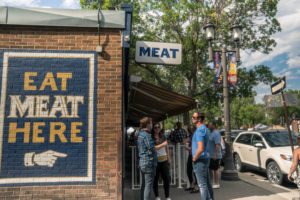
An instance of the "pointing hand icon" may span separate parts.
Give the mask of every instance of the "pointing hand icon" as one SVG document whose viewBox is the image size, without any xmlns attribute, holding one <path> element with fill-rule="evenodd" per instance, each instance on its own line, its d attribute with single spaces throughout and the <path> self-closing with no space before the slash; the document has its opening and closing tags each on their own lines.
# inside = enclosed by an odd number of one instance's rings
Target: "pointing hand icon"
<svg viewBox="0 0 300 200">
<path fill-rule="evenodd" d="M 61 157 L 62 158 L 67 156 L 67 154 L 58 152 L 51 150 L 50 150 L 37 154 L 33 153 L 35 152 L 27 153 L 25 154 L 24 161 L 25 166 L 34 166 L 35 164 L 39 166 L 44 166 L 53 167 L 57 159 L 57 158 Z"/>
</svg>

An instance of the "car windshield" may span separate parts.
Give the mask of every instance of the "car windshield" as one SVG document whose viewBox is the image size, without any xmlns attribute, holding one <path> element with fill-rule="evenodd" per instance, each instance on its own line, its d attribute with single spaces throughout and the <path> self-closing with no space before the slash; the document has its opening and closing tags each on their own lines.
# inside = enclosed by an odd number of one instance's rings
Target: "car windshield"
<svg viewBox="0 0 300 200">
<path fill-rule="evenodd" d="M 235 137 L 241 132 L 243 131 L 232 131 L 231 134 L 231 136 Z"/>
<path fill-rule="evenodd" d="M 266 141 L 269 145 L 271 147 L 277 147 L 286 146 L 290 146 L 289 137 L 288 131 L 269 131 L 267 132 L 263 132 L 261 133 L 263 137 L 264 137 Z M 294 144 L 296 144 L 296 137 L 294 133 L 292 133 L 293 143 Z"/>
<path fill-rule="evenodd" d="M 244 130 L 231 130 L 231 135 L 232 137 L 236 137 L 239 133 L 243 131 Z M 225 136 L 225 130 L 221 130 L 220 132 L 221 136 Z"/>
</svg>

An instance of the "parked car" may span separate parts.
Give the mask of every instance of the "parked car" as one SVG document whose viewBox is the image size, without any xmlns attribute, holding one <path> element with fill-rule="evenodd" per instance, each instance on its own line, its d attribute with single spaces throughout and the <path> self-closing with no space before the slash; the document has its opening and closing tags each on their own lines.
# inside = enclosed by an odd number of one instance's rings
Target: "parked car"
<svg viewBox="0 0 300 200">
<path fill-rule="evenodd" d="M 244 131 L 245 130 L 231 130 L 231 142 L 233 142 L 235 138 L 236 138 L 238 134 Z M 223 138 L 224 140 L 225 138 L 225 131 L 226 130 L 222 129 L 220 130 L 220 134 Z"/>
<path fill-rule="evenodd" d="M 234 164 L 236 169 L 240 172 L 244 170 L 246 166 L 258 169 L 266 172 L 269 182 L 277 184 L 282 184 L 286 177 L 289 171 L 290 167 L 292 163 L 292 152 L 289 139 L 288 130 L 263 130 L 261 131 L 247 131 L 240 133 L 233 143 L 233 150 Z M 293 132 L 293 143 L 296 144 L 296 137 Z"/>
</svg>

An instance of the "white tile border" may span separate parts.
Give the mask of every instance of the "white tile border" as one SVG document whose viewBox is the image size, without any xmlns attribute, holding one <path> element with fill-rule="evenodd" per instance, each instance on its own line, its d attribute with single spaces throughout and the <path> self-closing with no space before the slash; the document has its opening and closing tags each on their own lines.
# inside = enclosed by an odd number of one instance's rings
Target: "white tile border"
<svg viewBox="0 0 300 200">
<path fill-rule="evenodd" d="M 0 153 L 0 169 L 1 171 L 1 166 L 3 142 L 4 125 L 5 111 L 5 105 L 7 80 L 8 60 L 9 57 L 30 57 L 39 58 L 37 57 L 49 58 L 53 57 L 60 58 L 89 58 L 89 94 L 88 117 L 88 152 L 87 173 L 87 177 L 42 177 L 20 178 L 6 178 L 0 179 L 0 185 L 3 184 L 37 183 L 48 183 L 71 182 L 93 182 L 93 159 L 94 151 L 93 143 L 94 135 L 93 137 L 94 131 L 94 82 L 95 84 L 94 76 L 95 68 L 94 64 L 95 58 L 93 53 L 73 53 L 57 52 L 53 53 L 49 52 L 3 52 L 3 62 L 2 85 L 1 91 L 0 114 L 0 146 L 1 144 Z"/>
</svg>

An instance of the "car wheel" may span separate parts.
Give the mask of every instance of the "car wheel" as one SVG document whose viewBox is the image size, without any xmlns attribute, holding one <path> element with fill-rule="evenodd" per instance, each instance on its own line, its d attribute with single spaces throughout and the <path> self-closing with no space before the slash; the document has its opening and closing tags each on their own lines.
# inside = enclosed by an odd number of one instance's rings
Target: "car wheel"
<svg viewBox="0 0 300 200">
<path fill-rule="evenodd" d="M 267 174 L 268 180 L 272 183 L 281 185 L 283 182 L 283 175 L 280 168 L 276 162 L 273 161 L 271 162 L 267 165 Z"/>
<path fill-rule="evenodd" d="M 245 169 L 245 167 L 242 163 L 240 158 L 238 154 L 235 154 L 234 157 L 234 165 L 236 170 L 240 172 L 243 172 Z"/>
</svg>

